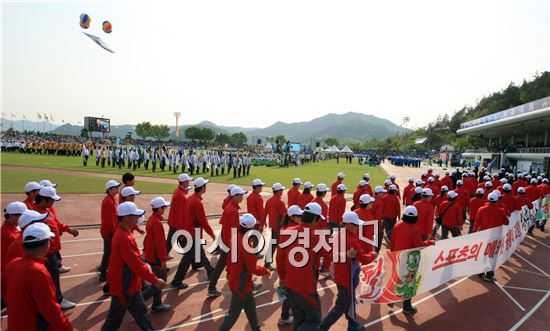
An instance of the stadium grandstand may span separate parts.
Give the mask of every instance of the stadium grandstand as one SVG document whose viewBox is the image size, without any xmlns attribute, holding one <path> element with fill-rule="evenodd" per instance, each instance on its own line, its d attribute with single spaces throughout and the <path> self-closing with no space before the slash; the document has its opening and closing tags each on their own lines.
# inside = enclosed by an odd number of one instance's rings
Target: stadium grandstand
<svg viewBox="0 0 550 331">
<path fill-rule="evenodd" d="M 504 167 L 518 171 L 533 171 L 550 172 L 550 96 L 463 123 L 457 131 L 457 135 L 472 135 L 489 139 L 489 146 L 483 149 L 467 150 L 462 154 L 463 158 L 469 161 L 474 165 L 485 166 L 489 164 L 494 160 L 492 167 Z"/>
</svg>

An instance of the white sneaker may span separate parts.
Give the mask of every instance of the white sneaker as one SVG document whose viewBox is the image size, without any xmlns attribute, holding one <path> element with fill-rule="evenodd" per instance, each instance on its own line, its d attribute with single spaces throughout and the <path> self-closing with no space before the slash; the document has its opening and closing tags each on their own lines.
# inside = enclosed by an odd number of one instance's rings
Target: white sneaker
<svg viewBox="0 0 550 331">
<path fill-rule="evenodd" d="M 59 269 L 59 273 L 61 273 L 59 274 L 68 272 L 72 269 L 71 268 L 66 266 L 61 266 Z"/>
<path fill-rule="evenodd" d="M 293 323 L 293 316 L 289 316 L 289 317 L 290 318 L 286 319 L 279 318 L 278 323 L 279 327 L 280 326 L 291 324 Z"/>
<path fill-rule="evenodd" d="M 64 298 L 60 304 L 61 309 L 67 310 L 68 309 L 72 309 L 76 307 L 76 305 L 75 303 Z"/>
</svg>

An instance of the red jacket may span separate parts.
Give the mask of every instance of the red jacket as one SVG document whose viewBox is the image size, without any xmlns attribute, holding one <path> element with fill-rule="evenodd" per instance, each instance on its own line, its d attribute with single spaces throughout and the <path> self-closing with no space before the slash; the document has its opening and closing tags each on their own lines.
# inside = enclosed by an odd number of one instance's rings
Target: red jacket
<svg viewBox="0 0 550 331">
<path fill-rule="evenodd" d="M 10 245 L 18 238 L 21 237 L 21 232 L 18 227 L 14 225 L 7 221 L 4 221 L 1 228 L 0 247 L 0 255 L 1 253 L 0 261 L 0 265 L 1 289 L 3 297 L 6 292 L 6 286 L 4 274 L 5 267 L 8 263 L 7 256 Z"/>
<path fill-rule="evenodd" d="M 474 220 L 475 221 L 477 216 L 478 210 L 485 204 L 486 200 L 481 197 L 476 197 L 478 196 L 475 197 L 470 199 L 469 206 L 469 219 L 470 221 Z"/>
<path fill-rule="evenodd" d="M 375 197 L 375 202 L 374 200 L 371 212 L 373 215 L 374 219 L 378 220 L 380 223 L 382 219 L 382 214 L 384 205 L 384 201 L 383 198 L 381 198 Z"/>
<path fill-rule="evenodd" d="M 167 224 L 171 227 L 181 231 L 184 227 L 185 221 L 185 208 L 187 200 L 187 197 L 186 197 L 188 190 L 178 185 L 172 196 L 170 209 L 169 211 Z"/>
<path fill-rule="evenodd" d="M 264 204 L 262 196 L 256 192 L 252 192 L 247 198 L 247 212 L 253 215 L 256 219 L 259 226 L 264 227 L 266 222 L 266 213 L 264 208 Z"/>
<path fill-rule="evenodd" d="M 417 226 L 413 224 L 403 221 L 399 221 L 394 226 L 390 241 L 390 251 L 396 251 L 419 247 L 428 246 L 432 243 L 429 241 L 421 241 L 421 233 Z"/>
<path fill-rule="evenodd" d="M 372 206 L 370 209 L 362 208 L 358 208 L 353 211 L 358 215 L 360 220 L 365 221 L 371 221 L 375 220 L 375 219 L 371 212 Z M 363 236 L 374 242 L 374 226 L 363 226 L 362 228 L 363 232 Z M 367 253 L 371 252 L 373 249 L 372 245 L 362 240 L 358 240 L 359 243 L 362 249 Z M 380 230 L 381 223 L 378 219 L 378 227 Z"/>
<path fill-rule="evenodd" d="M 525 188 L 525 196 L 532 202 L 540 198 L 540 192 L 537 186 L 532 184 L 533 185 L 530 185 Z"/>
<path fill-rule="evenodd" d="M 240 225 L 239 212 L 240 207 L 237 202 L 231 200 L 226 206 L 222 214 L 221 219 L 223 219 L 222 224 L 221 234 L 221 238 L 223 242 L 226 247 L 231 248 L 231 244 L 232 230 L 234 228 L 238 230 Z"/>
<path fill-rule="evenodd" d="M 458 196 L 456 199 L 457 203 L 459 203 L 462 209 L 465 210 L 467 206 L 468 208 L 469 199 L 470 199 L 468 191 L 464 188 L 460 188 L 458 186 L 456 190 L 455 188 L 455 192 L 459 195 Z"/>
<path fill-rule="evenodd" d="M 110 239 L 114 234 L 115 230 L 118 226 L 117 209 L 115 198 L 107 194 L 104 198 L 102 202 L 101 209 L 101 225 L 100 232 L 102 237 Z"/>
<path fill-rule="evenodd" d="M 401 198 L 400 188 L 398 184 L 397 184 L 395 180 L 393 180 L 391 181 L 393 185 L 395 185 L 397 189 L 396 194 L 399 199 Z"/>
<path fill-rule="evenodd" d="M 433 227 L 434 217 L 434 206 L 431 201 L 427 201 L 423 199 L 414 203 L 414 207 L 418 208 L 417 209 L 418 215 L 418 220 L 416 224 L 417 227 L 423 235 L 431 235 Z"/>
<path fill-rule="evenodd" d="M 517 198 L 510 192 L 508 193 L 503 193 L 499 201 L 503 206 L 506 210 L 508 214 L 510 214 L 515 211 L 520 209 L 521 208 L 518 203 Z"/>
<path fill-rule="evenodd" d="M 23 245 L 22 235 L 21 234 L 12 242 L 7 251 L 6 257 L 5 264 L 6 265 L 13 260 L 17 258 L 22 257 L 24 256 Z"/>
<path fill-rule="evenodd" d="M 403 193 L 403 202 L 405 206 L 412 205 L 413 203 L 411 199 L 414 193 L 415 187 L 416 186 L 412 183 L 410 183 L 404 188 Z"/>
<path fill-rule="evenodd" d="M 166 238 L 162 221 L 163 217 L 153 213 L 149 218 L 146 225 L 146 234 L 143 243 L 143 249 L 146 261 L 153 264 L 159 264 L 167 262 L 167 257 Z"/>
<path fill-rule="evenodd" d="M 8 327 L 10 331 L 23 331 L 36 330 L 39 316 L 42 316 L 48 325 L 48 330 L 73 330 L 72 325 L 62 311 L 59 304 L 56 299 L 54 284 L 50 274 L 45 266 L 45 259 L 25 255 L 24 257 L 13 260 L 6 267 L 6 276 L 9 287 L 8 292 L 3 294 L 8 306 Z"/>
<path fill-rule="evenodd" d="M 300 196 L 300 202 L 299 207 L 302 209 L 309 203 L 315 199 L 311 193 L 305 193 L 307 194 L 302 193 Z"/>
<path fill-rule="evenodd" d="M 288 199 L 288 206 L 297 205 L 299 206 L 300 204 L 300 197 L 301 193 L 298 188 L 297 186 L 293 186 L 292 188 L 288 190 L 287 195 Z"/>
<path fill-rule="evenodd" d="M 384 201 L 382 213 L 382 218 L 395 219 L 399 218 L 400 214 L 400 202 L 398 196 L 394 194 L 386 194 L 383 198 Z"/>
<path fill-rule="evenodd" d="M 124 297 L 126 295 L 132 295 L 137 293 L 141 290 L 142 284 L 142 278 L 154 285 L 158 282 L 158 278 L 154 275 L 148 267 L 142 260 L 135 238 L 132 233 L 123 227 L 119 226 L 115 232 L 112 242 L 107 276 L 110 287 L 110 294 L 114 296 Z"/>
<path fill-rule="evenodd" d="M 367 187 L 362 187 L 358 186 L 355 192 L 354 191 L 352 202 L 353 200 L 353 204 L 357 210 L 358 207 L 359 209 L 359 200 L 360 196 L 364 194 L 368 194 L 366 188 Z"/>
<path fill-rule="evenodd" d="M 344 196 L 344 194 L 335 194 L 331 199 L 329 205 L 328 216 L 328 220 L 338 224 L 339 225 L 343 224 L 342 223 L 343 215 L 345 211 L 346 207 L 346 200 Z"/>
<path fill-rule="evenodd" d="M 337 179 L 337 181 L 332 184 L 331 187 L 331 198 L 335 196 L 337 193 L 337 189 L 338 185 L 342 183 L 344 181 L 341 179 Z"/>
<path fill-rule="evenodd" d="M 69 227 L 65 225 L 57 219 L 55 218 L 55 214 L 49 209 L 43 209 L 36 205 L 34 210 L 42 214 L 47 213 L 49 214 L 47 218 L 43 222 L 48 225 L 53 233 L 55 234 L 55 237 L 51 239 L 51 244 L 47 255 L 60 251 L 61 245 L 60 236 L 62 232 L 66 232 L 69 228 Z"/>
<path fill-rule="evenodd" d="M 546 195 L 550 195 L 550 184 L 545 183 L 541 183 L 541 184 L 537 186 L 539 190 L 541 199 L 545 197 Z"/>
<path fill-rule="evenodd" d="M 449 190 L 453 190 L 453 182 L 451 177 L 447 175 L 441 179 L 441 186 L 447 186 Z"/>
<path fill-rule="evenodd" d="M 35 210 L 34 209 L 35 202 L 27 196 L 23 202 L 27 207 L 27 209 L 31 210 Z"/>
<path fill-rule="evenodd" d="M 327 224 L 328 218 L 328 206 L 321 197 L 317 197 L 311 202 L 314 202 L 320 205 L 322 210 L 322 214 L 325 218 L 325 220 L 323 220 L 321 219 L 318 224 L 318 228 L 322 229 L 327 228 L 328 228 L 328 222 Z"/>
<path fill-rule="evenodd" d="M 532 209 L 533 207 L 533 205 L 531 201 L 524 195 L 519 195 L 519 193 L 516 197 L 518 201 L 518 206 L 519 204 L 520 208 L 524 206 L 528 206 L 529 209 Z"/>
<path fill-rule="evenodd" d="M 526 187 L 530 185 L 522 178 L 520 178 L 512 184 L 512 193 L 517 194 L 517 189 L 520 187 Z"/>
<path fill-rule="evenodd" d="M 274 195 L 267 200 L 265 209 L 267 214 L 269 218 L 269 227 L 275 232 L 279 232 L 280 227 L 285 216 L 287 211 L 285 205 L 280 196 Z"/>
<path fill-rule="evenodd" d="M 435 198 L 436 203 L 435 204 L 435 214 L 438 215 L 439 213 L 442 202 L 447 201 L 447 196 L 446 194 L 442 196 L 440 195 L 439 195 L 436 197 Z"/>
<path fill-rule="evenodd" d="M 258 259 L 256 255 L 245 250 L 243 244 L 243 234 L 238 233 L 236 237 L 231 240 L 237 240 L 237 258 L 235 263 L 232 262 L 231 254 L 227 254 L 227 273 L 228 285 L 232 292 L 238 294 L 241 299 L 250 293 L 252 289 L 252 274 L 261 275 L 262 268 L 256 265 Z"/>
<path fill-rule="evenodd" d="M 447 200 L 447 201 L 442 202 L 438 215 L 438 216 L 445 212 L 442 218 L 442 224 L 449 228 L 458 227 L 462 225 L 463 223 L 462 213 L 462 209 L 458 201 L 451 201 Z M 448 206 L 453 203 L 450 207 Z M 477 225 L 477 219 L 476 222 Z"/>
<path fill-rule="evenodd" d="M 508 218 L 504 210 L 500 208 L 494 203 L 488 203 L 479 209 L 475 222 L 474 227 L 474 231 L 481 231 L 509 224 Z"/>
<path fill-rule="evenodd" d="M 346 252 L 352 248 L 354 248 L 357 252 L 356 258 L 359 263 L 363 265 L 372 262 L 376 257 L 376 253 L 372 252 L 368 252 L 364 250 L 360 240 L 358 240 L 357 235 L 350 232 L 346 230 Z M 351 267 L 352 259 L 345 257 L 345 262 L 341 261 L 334 264 L 334 280 L 337 285 L 343 286 L 347 289 L 348 293 L 351 293 Z"/>
<path fill-rule="evenodd" d="M 203 230 L 212 237 L 214 237 L 214 233 L 207 219 L 202 201 L 202 197 L 199 193 L 194 193 L 191 197 L 187 199 L 186 204 L 184 221 L 183 230 L 184 230 L 191 234 L 192 238 L 195 238 L 195 228 L 201 228 L 201 235 Z"/>
</svg>

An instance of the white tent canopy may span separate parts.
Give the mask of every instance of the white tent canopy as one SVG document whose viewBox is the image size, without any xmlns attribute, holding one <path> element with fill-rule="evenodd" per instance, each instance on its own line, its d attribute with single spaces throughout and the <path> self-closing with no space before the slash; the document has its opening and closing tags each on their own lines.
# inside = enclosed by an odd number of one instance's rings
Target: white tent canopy
<svg viewBox="0 0 550 331">
<path fill-rule="evenodd" d="M 264 148 L 266 150 L 273 150 L 272 145 L 268 143 L 267 143 Z"/>
<path fill-rule="evenodd" d="M 333 152 L 336 153 L 340 152 L 340 150 L 334 145 L 328 149 L 329 152 Z"/>
<path fill-rule="evenodd" d="M 341 151 L 340 149 L 340 153 L 350 153 L 350 154 L 354 152 L 349 148 L 350 147 L 346 145 Z"/>
</svg>

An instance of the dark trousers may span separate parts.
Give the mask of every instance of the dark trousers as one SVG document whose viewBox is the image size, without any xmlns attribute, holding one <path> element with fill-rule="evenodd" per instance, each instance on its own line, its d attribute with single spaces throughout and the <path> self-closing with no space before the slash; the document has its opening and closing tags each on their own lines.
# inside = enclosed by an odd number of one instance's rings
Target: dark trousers
<svg viewBox="0 0 550 331">
<path fill-rule="evenodd" d="M 100 276 L 105 276 L 107 271 L 108 266 L 111 253 L 111 243 L 112 237 L 110 238 L 106 238 L 105 236 L 101 236 L 103 237 L 103 256 L 101 261 L 100 270 Z"/>
<path fill-rule="evenodd" d="M 178 268 L 172 282 L 181 282 L 185 277 L 191 265 L 194 261 L 195 251 L 195 245 L 193 245 L 190 251 L 184 254 L 179 263 Z M 205 252 L 202 246 L 198 249 L 200 249 L 200 262 L 205 267 L 209 280 L 213 272 L 213 268 L 210 263 L 206 256 Z M 182 247 L 186 246 L 186 240 L 184 237 L 182 240 Z"/>
<path fill-rule="evenodd" d="M 152 271 L 159 279 L 164 279 L 162 280 L 167 281 L 167 271 L 166 269 L 162 270 L 159 262 L 154 264 L 147 262 L 150 266 Z M 149 288 L 147 290 L 152 292 L 153 300 L 153 308 L 162 304 L 162 290 L 156 287 L 151 285 L 150 291 Z"/>
<path fill-rule="evenodd" d="M 470 220 L 469 221 L 469 229 L 468 233 L 473 233 L 474 231 L 474 227 L 475 221 L 476 220 L 472 219 Z"/>
<path fill-rule="evenodd" d="M 46 267 L 52 278 L 55 287 L 56 297 L 57 301 L 60 303 L 63 299 L 63 297 L 60 286 L 59 261 L 59 257 L 58 256 L 55 252 L 51 254 L 46 256 Z"/>
<path fill-rule="evenodd" d="M 338 285 L 338 291 L 337 296 L 334 307 L 330 310 L 328 314 L 322 322 L 320 326 L 320 330 L 328 330 L 344 313 L 348 322 L 348 330 L 353 330 L 359 327 L 359 324 L 348 315 L 348 311 L 350 307 L 351 301 L 351 293 L 343 286 Z"/>
<path fill-rule="evenodd" d="M 222 250 L 219 250 L 220 254 L 219 253 L 219 258 L 210 278 L 210 281 L 208 289 L 209 291 L 213 291 L 216 290 L 216 286 L 220 276 L 225 269 L 227 262 L 227 255 L 229 255 Z"/>
<path fill-rule="evenodd" d="M 145 170 L 148 170 L 149 162 L 148 158 L 146 161 L 145 159 L 144 166 Z"/>
<path fill-rule="evenodd" d="M 411 311 L 413 309 L 411 301 L 411 299 L 406 299 L 405 301 L 404 299 L 403 306 L 403 310 L 407 311 Z"/>
<path fill-rule="evenodd" d="M 84 156 L 83 161 L 83 166 L 87 166 L 88 158 L 88 156 Z"/>
<path fill-rule="evenodd" d="M 286 320 L 288 320 L 290 316 L 290 303 L 288 298 L 284 300 L 282 304 L 281 319 Z"/>
<path fill-rule="evenodd" d="M 276 243 L 272 243 L 271 246 L 271 262 L 268 263 L 266 258 L 266 262 L 265 265 L 267 266 L 272 264 L 275 259 L 275 254 L 278 246 L 279 238 L 279 232 L 273 231 L 271 233 L 272 239 L 276 239 Z"/>
<path fill-rule="evenodd" d="M 232 291 L 232 295 L 229 310 L 222 324 L 219 329 L 221 331 L 230 330 L 234 325 L 238 319 L 242 310 L 244 310 L 252 330 L 260 330 L 259 322 L 257 317 L 256 308 L 256 304 L 253 296 L 251 292 L 250 292 L 241 299 L 238 293 Z"/>
<path fill-rule="evenodd" d="M 316 307 L 311 304 L 311 302 L 306 299 L 300 294 L 292 290 L 287 288 L 287 294 L 291 308 L 294 314 L 293 323 L 293 330 L 298 331 L 318 330 L 321 323 L 321 310 L 319 297 L 317 293 L 310 294 L 316 302 Z"/>
<path fill-rule="evenodd" d="M 175 233 L 178 230 L 170 225 L 169 230 L 167 236 L 166 249 L 167 247 L 167 253 L 171 253 L 169 252 L 171 251 L 173 246 L 172 242 L 172 238 Z"/>
<path fill-rule="evenodd" d="M 377 246 L 375 248 L 375 252 L 378 253 L 380 252 L 382 243 L 383 232 L 379 232 L 377 238 Z"/>
<path fill-rule="evenodd" d="M 455 237 L 460 236 L 460 232 L 458 228 L 457 227 L 449 228 L 442 224 L 441 226 L 442 228 L 442 240 L 443 240 L 448 238 L 449 232 Z"/>
<path fill-rule="evenodd" d="M 394 217 L 393 219 L 389 218 L 383 218 L 383 225 L 387 236 L 389 240 L 393 231 L 393 228 L 396 222 L 396 220 Z"/>
<path fill-rule="evenodd" d="M 129 311 L 141 330 L 145 330 L 150 331 L 154 330 L 145 305 L 145 296 L 150 297 L 152 294 L 152 289 L 148 288 L 146 291 L 127 296 L 124 297 L 124 304 L 121 300 L 121 297 L 115 296 L 112 297 L 111 304 L 106 318 L 101 330 L 106 331 L 118 330 L 123 320 L 126 311 Z"/>
</svg>

